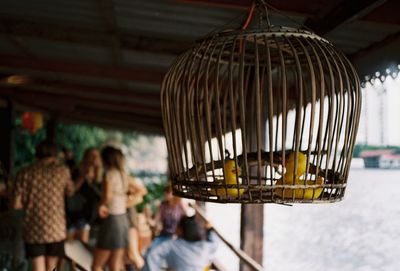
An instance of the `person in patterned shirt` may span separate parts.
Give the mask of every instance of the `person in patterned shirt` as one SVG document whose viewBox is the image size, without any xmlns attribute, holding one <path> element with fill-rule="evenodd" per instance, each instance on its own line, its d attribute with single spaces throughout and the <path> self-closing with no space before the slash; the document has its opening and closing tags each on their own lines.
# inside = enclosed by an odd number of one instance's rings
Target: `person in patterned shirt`
<svg viewBox="0 0 400 271">
<path fill-rule="evenodd" d="M 37 161 L 18 172 L 16 178 L 14 200 L 14 207 L 18 209 L 24 209 L 25 213 L 23 228 L 23 235 L 27 257 L 31 258 L 33 271 L 49 271 L 55 269 L 60 258 L 64 256 L 64 241 L 66 238 L 66 223 L 64 203 L 64 194 L 73 194 L 73 185 L 68 167 L 59 163 L 56 157 L 57 153 L 57 149 L 55 145 L 45 140 L 37 146 L 36 153 Z"/>
</svg>

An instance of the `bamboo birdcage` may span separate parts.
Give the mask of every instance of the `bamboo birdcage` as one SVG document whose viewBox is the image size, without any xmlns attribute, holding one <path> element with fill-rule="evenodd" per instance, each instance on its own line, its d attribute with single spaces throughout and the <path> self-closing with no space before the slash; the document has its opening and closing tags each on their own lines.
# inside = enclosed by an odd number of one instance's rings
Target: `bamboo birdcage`
<svg viewBox="0 0 400 271">
<path fill-rule="evenodd" d="M 361 96 L 358 77 L 349 60 L 328 41 L 310 32 L 297 29 L 269 26 L 265 28 L 225 31 L 211 35 L 180 56 L 170 68 L 163 82 L 161 95 L 163 120 L 169 155 L 169 168 L 175 195 L 205 201 L 228 203 L 286 203 L 333 202 L 343 199 L 360 116 Z"/>
</svg>

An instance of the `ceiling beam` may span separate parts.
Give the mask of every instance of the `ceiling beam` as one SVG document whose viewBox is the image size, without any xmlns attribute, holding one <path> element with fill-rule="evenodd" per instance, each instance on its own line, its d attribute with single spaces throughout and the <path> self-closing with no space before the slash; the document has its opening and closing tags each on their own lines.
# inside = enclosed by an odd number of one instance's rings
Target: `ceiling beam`
<svg viewBox="0 0 400 271">
<path fill-rule="evenodd" d="M 33 102 L 40 101 L 48 103 L 51 107 L 68 109 L 70 113 L 74 113 L 75 109 L 84 108 L 90 108 L 98 111 L 99 116 L 105 111 L 109 111 L 129 115 L 131 114 L 140 116 L 149 119 L 161 119 L 161 106 L 154 106 L 144 105 L 135 101 L 127 102 L 100 101 L 95 98 L 85 98 L 73 96 L 66 94 L 44 92 L 25 88 L 14 88 L 10 89 L 4 88 L 0 88 L 0 94 L 6 95 L 11 98 L 31 100 Z"/>
<path fill-rule="evenodd" d="M 71 109 L 65 106 L 55 105 L 51 103 L 51 100 L 39 99 L 32 100 L 31 97 L 22 95 L 18 97 L 13 97 L 13 101 L 19 104 L 33 109 L 37 109 L 46 112 L 55 117 L 58 118 L 62 116 L 69 119 L 81 119 L 92 120 L 98 123 L 107 123 L 111 126 L 117 129 L 125 128 L 133 130 L 149 131 L 149 128 L 154 131 L 162 131 L 162 122 L 161 118 L 149 118 L 142 115 L 124 114 L 106 111 L 99 115 L 99 111 L 88 108 L 84 108 L 72 112 Z M 140 127 L 145 128 L 147 129 L 139 129 Z"/>
<path fill-rule="evenodd" d="M 8 30 L 7 32 L 7 26 L 5 25 L 0 21 L 0 36 L 2 36 L 7 40 L 14 46 L 24 55 L 29 57 L 33 57 L 33 55 L 29 49 L 27 47 L 20 39 L 20 38 L 10 34 Z"/>
<path fill-rule="evenodd" d="M 330 32 L 342 25 L 350 22 L 370 13 L 373 10 L 385 3 L 388 0 L 342 0 L 332 9 L 326 12 L 322 12 L 323 16 L 315 19 L 311 18 L 306 20 L 305 25 L 308 28 L 312 29 L 316 33 L 321 36 L 325 35 Z"/>
<path fill-rule="evenodd" d="M 25 85 L 19 85 L 20 88 L 28 88 L 44 92 L 64 94 L 79 97 L 94 97 L 98 100 L 105 101 L 141 102 L 150 105 L 160 105 L 160 93 L 152 93 L 148 91 L 142 91 L 126 88 L 120 88 L 106 87 L 95 85 L 72 83 L 59 80 L 50 80 L 48 79 L 28 77 L 28 83 Z M 0 78 L 0 85 L 6 88 L 15 87 L 15 86 L 8 83 Z"/>
<path fill-rule="evenodd" d="M 21 110 L 40 110 L 62 121 L 72 123 L 79 123 L 83 124 L 99 126 L 105 128 L 121 130 L 128 131 L 137 131 L 146 133 L 162 135 L 163 133 L 162 125 L 159 124 L 143 123 L 132 121 L 132 119 L 127 120 L 123 120 L 117 119 L 113 117 L 97 117 L 94 113 L 88 114 L 89 113 L 84 114 L 80 113 L 72 114 L 64 108 L 55 108 L 49 107 L 49 105 L 42 102 L 38 101 L 33 104 L 31 101 L 27 101 L 23 99 L 13 99 L 17 109 L 18 108 Z"/>
<path fill-rule="evenodd" d="M 368 55 L 369 54 L 386 46 L 399 40 L 400 38 L 400 32 L 397 32 L 393 34 L 388 36 L 382 40 L 374 43 L 352 54 L 348 56 L 351 61 L 353 62 Z"/>
<path fill-rule="evenodd" d="M 11 85 L 1 84 L 0 85 L 4 89 L 9 89 L 21 91 L 30 91 L 45 95 L 63 95 L 72 99 L 74 99 L 80 102 L 87 101 L 87 100 L 99 103 L 120 104 L 125 104 L 131 107 L 145 107 L 149 109 L 155 109 L 158 113 L 160 110 L 160 100 L 147 99 L 138 95 L 136 95 L 139 98 L 130 98 L 135 95 L 126 95 L 128 96 L 114 95 L 113 97 L 111 92 L 109 95 L 95 94 L 88 92 L 82 92 L 81 90 L 73 89 L 54 88 L 53 86 L 36 86 L 38 85 L 20 86 L 16 87 Z"/>
<path fill-rule="evenodd" d="M 141 69 L 124 66 L 118 66 L 102 64 L 82 62 L 73 61 L 55 60 L 43 58 L 35 58 L 23 57 L 14 55 L 0 54 L 0 67 L 7 68 L 18 68 L 22 69 L 55 72 L 84 76 L 88 76 L 102 78 L 116 79 L 130 81 L 138 81 L 159 84 L 161 84 L 165 73 L 160 71 L 148 70 Z"/>
<path fill-rule="evenodd" d="M 109 48 L 115 45 L 115 39 L 112 30 L 104 31 L 95 30 L 83 27 L 76 27 L 57 24 L 48 24 L 20 19 L 0 17 L 0 25 L 4 25 L 0 29 L 0 33 L 6 34 L 12 36 L 30 37 L 55 41 L 73 43 L 81 45 L 86 45 Z M 193 44 L 188 41 L 181 41 L 163 38 L 158 38 L 151 35 L 147 35 L 135 33 L 130 33 L 125 31 L 119 30 L 120 46 L 121 50 L 131 50 L 165 54 L 177 55 L 189 48 Z"/>
</svg>

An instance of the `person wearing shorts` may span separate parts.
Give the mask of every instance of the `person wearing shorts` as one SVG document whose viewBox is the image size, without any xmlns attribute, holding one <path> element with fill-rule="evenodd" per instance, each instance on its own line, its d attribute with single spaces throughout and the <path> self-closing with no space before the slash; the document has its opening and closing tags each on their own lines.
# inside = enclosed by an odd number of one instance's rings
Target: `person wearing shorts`
<svg viewBox="0 0 400 271">
<path fill-rule="evenodd" d="M 32 271 L 47 271 L 54 270 L 57 266 L 58 262 L 64 255 L 64 241 L 66 238 L 66 223 L 64 203 L 64 194 L 73 194 L 73 184 L 70 177 L 69 169 L 65 166 L 59 163 L 56 157 L 57 153 L 56 147 L 53 143 L 44 141 L 37 146 L 36 153 L 37 161 L 17 173 L 15 185 L 14 198 L 14 208 L 18 209 L 22 208 L 25 212 L 23 224 L 23 236 L 27 257 L 32 260 Z"/>
<path fill-rule="evenodd" d="M 94 257 L 92 267 L 92 271 L 102 271 L 107 264 L 109 271 L 119 271 L 123 269 L 123 258 L 125 250 L 128 248 L 129 242 L 128 236 L 129 224 L 126 212 L 128 195 L 128 177 L 124 170 L 124 157 L 121 150 L 111 147 L 106 147 L 102 150 L 101 154 L 105 171 L 102 192 L 102 199 L 99 208 L 99 215 L 102 219 L 98 234 L 96 248 L 94 252 Z"/>
</svg>

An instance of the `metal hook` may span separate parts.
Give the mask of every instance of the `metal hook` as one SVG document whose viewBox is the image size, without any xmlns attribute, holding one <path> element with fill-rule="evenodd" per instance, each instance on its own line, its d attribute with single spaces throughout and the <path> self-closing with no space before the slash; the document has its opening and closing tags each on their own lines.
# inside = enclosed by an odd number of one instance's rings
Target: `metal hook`
<svg viewBox="0 0 400 271">
<path fill-rule="evenodd" d="M 272 27 L 271 26 L 270 20 L 269 17 L 269 13 L 267 3 L 263 0 L 257 0 L 258 4 L 258 8 L 260 13 L 260 25 L 264 22 L 264 18 L 266 20 L 268 28 Z"/>
</svg>

